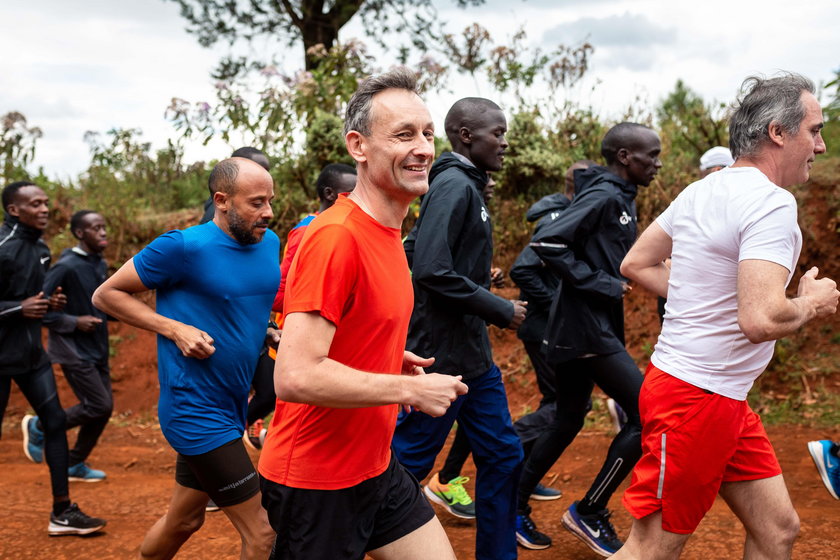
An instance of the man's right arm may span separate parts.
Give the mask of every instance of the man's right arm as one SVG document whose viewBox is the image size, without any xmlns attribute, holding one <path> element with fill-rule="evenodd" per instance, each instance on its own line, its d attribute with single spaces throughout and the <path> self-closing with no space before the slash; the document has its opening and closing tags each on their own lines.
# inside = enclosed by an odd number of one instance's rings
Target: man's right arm
<svg viewBox="0 0 840 560">
<path fill-rule="evenodd" d="M 452 376 L 433 373 L 413 375 L 381 374 L 370 373 L 354 369 L 328 357 L 329 352 L 336 329 L 335 325 L 316 312 L 298 312 L 287 315 L 275 366 L 275 390 L 279 399 L 290 402 L 297 402 L 332 408 L 355 408 L 395 404 L 407 405 L 433 416 L 441 416 L 458 396 L 467 392 L 467 386 L 460 381 L 460 376 Z"/>
<path fill-rule="evenodd" d="M 811 320 L 836 313 L 839 295 L 835 281 L 825 277 L 817 279 L 818 269 L 814 266 L 804 274 L 800 280 L 797 296 L 793 298 L 786 297 L 785 288 L 789 272 L 787 268 L 773 262 L 755 259 L 746 259 L 739 262 L 737 287 L 738 307 L 738 323 L 742 331 L 752 343 L 757 343 L 779 339 L 792 333 Z"/>
<path fill-rule="evenodd" d="M 116 273 L 109 278 L 94 292 L 92 301 L 97 308 L 121 321 L 136 327 L 151 331 L 166 337 L 174 342 L 185 357 L 205 359 L 214 353 L 213 340 L 207 333 L 191 326 L 160 315 L 147 305 L 132 296 L 133 294 L 148 291 L 147 287 L 143 284 L 131 258 Z"/>
<path fill-rule="evenodd" d="M 530 245 L 543 261 L 557 273 L 564 281 L 578 290 L 611 299 L 620 299 L 626 291 L 625 284 L 622 279 L 612 276 L 603 270 L 593 268 L 586 262 L 579 259 L 572 248 L 578 240 L 592 234 L 597 235 L 597 228 L 602 227 L 600 223 L 603 207 L 611 201 L 593 187 L 576 196 L 571 205 L 552 221 L 547 223 L 536 231 Z"/>
<path fill-rule="evenodd" d="M 412 270 L 414 280 L 418 285 L 431 292 L 460 312 L 477 316 L 490 323 L 500 327 L 516 328 L 524 317 L 524 307 L 497 295 L 455 270 L 454 253 L 456 247 L 482 241 L 473 239 L 465 239 L 460 235 L 465 215 L 469 210 L 469 197 L 466 189 L 456 185 L 451 188 L 439 189 L 424 200 L 422 223 L 415 231 Z"/>
</svg>

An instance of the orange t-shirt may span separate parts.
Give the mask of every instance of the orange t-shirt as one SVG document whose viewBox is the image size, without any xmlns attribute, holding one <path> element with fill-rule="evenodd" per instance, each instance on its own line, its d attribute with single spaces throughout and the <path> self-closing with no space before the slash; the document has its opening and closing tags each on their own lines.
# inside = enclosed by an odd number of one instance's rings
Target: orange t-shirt
<svg viewBox="0 0 840 560">
<path fill-rule="evenodd" d="M 400 374 L 409 320 L 413 306 L 413 294 L 406 257 L 402 247 L 399 229 L 384 227 L 342 194 L 333 207 L 319 215 L 308 227 L 291 269 L 284 304 L 285 314 L 315 311 L 337 326 L 328 357 L 350 367 L 375 374 Z M 330 490 L 348 488 L 384 472 L 390 462 L 390 448 L 399 405 L 341 409 L 278 401 L 259 462 L 259 473 L 277 483 L 296 488 Z"/>
</svg>

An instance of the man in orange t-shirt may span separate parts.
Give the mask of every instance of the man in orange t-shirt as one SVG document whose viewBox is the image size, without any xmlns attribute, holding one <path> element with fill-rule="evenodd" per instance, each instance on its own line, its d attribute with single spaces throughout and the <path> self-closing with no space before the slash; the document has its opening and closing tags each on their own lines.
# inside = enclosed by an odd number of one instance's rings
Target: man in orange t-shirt
<svg viewBox="0 0 840 560">
<path fill-rule="evenodd" d="M 345 126 L 345 144 L 359 167 L 356 189 L 310 223 L 290 271 L 284 303 L 285 323 L 275 373 L 277 406 L 259 463 L 264 506 L 277 536 L 275 558 L 362 559 L 366 553 L 376 559 L 455 559 L 450 543 L 416 481 L 393 457 L 390 448 L 399 405 L 414 407 L 434 416 L 443 415 L 453 400 L 468 390 L 459 377 L 424 373 L 435 359 L 422 358 L 404 350 L 413 301 L 409 270 L 400 240 L 400 226 L 412 200 L 428 191 L 428 171 L 434 156 L 434 128 L 429 112 L 417 94 L 415 74 L 403 68 L 364 80 L 348 105 Z"/>
</svg>

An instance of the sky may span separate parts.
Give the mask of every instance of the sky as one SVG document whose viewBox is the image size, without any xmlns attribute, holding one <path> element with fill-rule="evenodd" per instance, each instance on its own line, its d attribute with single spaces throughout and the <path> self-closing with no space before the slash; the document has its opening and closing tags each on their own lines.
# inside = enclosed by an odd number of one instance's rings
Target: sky
<svg viewBox="0 0 840 560">
<path fill-rule="evenodd" d="M 635 102 L 651 107 L 670 92 L 679 78 L 707 101 L 732 102 L 744 77 L 757 73 L 768 75 L 781 69 L 799 72 L 819 83 L 829 82 L 840 67 L 840 1 L 816 0 L 802 4 L 785 0 L 707 0 L 701 3 L 682 0 L 487 0 L 481 8 L 455 9 L 451 0 L 435 0 L 441 19 L 453 33 L 477 21 L 502 43 L 520 27 L 526 29 L 530 46 L 548 50 L 560 43 L 574 46 L 585 39 L 595 47 L 586 78 L 568 95 L 591 105 L 602 117 L 616 119 Z M 142 138 L 157 148 L 179 134 L 163 116 L 172 98 L 213 102 L 215 92 L 210 74 L 226 47 L 203 48 L 186 30 L 175 3 L 156 0 L 2 0 L 0 12 L 0 116 L 14 110 L 25 114 L 29 125 L 41 128 L 44 136 L 38 141 L 34 163 L 54 179 L 73 179 L 90 164 L 90 151 L 83 139 L 86 131 L 104 132 L 114 127 L 142 129 Z M 460 97 L 493 94 L 486 85 L 463 77 L 453 77 L 449 89 L 427 100 L 438 130 L 449 106 Z M 189 144 L 186 155 L 188 160 L 220 158 L 232 151 L 228 145 L 215 141 L 206 146 Z M 280 52 L 290 70 L 302 66 L 299 46 Z M 360 23 L 354 20 L 342 30 L 340 39 L 365 38 Z"/>
</svg>

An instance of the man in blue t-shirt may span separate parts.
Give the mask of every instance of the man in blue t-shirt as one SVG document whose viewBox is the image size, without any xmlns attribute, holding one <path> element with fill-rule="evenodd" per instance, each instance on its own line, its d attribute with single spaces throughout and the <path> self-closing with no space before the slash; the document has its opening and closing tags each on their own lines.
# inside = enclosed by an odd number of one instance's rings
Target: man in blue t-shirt
<svg viewBox="0 0 840 560">
<path fill-rule="evenodd" d="M 98 308 L 126 323 L 158 333 L 159 407 L 160 429 L 177 454 L 175 486 L 169 510 L 148 532 L 140 548 L 141 557 L 171 558 L 192 533 L 201 528 L 208 496 L 225 512 L 242 537 L 242 558 L 268 558 L 275 535 L 260 504 L 259 481 L 242 440 L 251 377 L 265 334 L 273 298 L 279 283 L 279 239 L 267 226 L 272 214 L 273 180 L 259 164 L 245 158 L 230 158 L 219 163 L 213 170 L 208 184 L 217 210 L 212 222 L 163 234 L 138 253 L 96 291 L 92 300 Z M 156 289 L 156 311 L 134 298 L 131 294 Z"/>
</svg>

